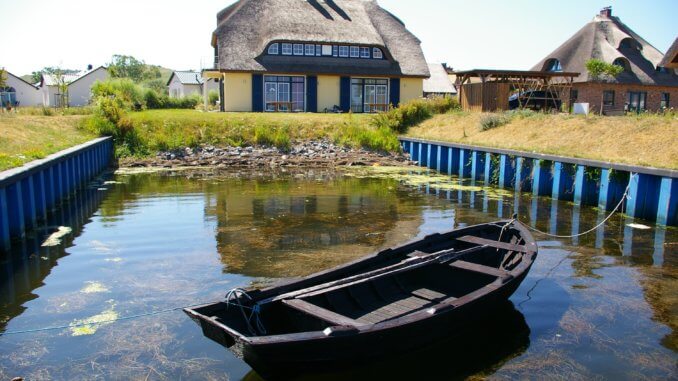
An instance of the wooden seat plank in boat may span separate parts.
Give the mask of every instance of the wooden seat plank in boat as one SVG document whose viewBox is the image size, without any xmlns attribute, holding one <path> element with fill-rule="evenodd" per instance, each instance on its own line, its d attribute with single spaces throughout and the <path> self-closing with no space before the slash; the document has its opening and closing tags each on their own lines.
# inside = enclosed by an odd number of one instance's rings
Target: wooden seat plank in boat
<svg viewBox="0 0 678 381">
<path fill-rule="evenodd" d="M 473 272 L 480 273 L 492 276 L 499 277 L 504 277 L 510 275 L 507 271 L 487 266 L 465 261 L 457 260 L 459 261 L 452 262 L 449 266 L 456 268 Z"/>
<path fill-rule="evenodd" d="M 466 235 L 455 239 L 464 242 L 471 243 L 483 246 L 487 246 L 511 251 L 515 251 L 525 253 L 527 252 L 526 246 L 492 240 L 486 239 L 479 237 Z"/>
<path fill-rule="evenodd" d="M 305 301 L 300 299 L 286 299 L 281 302 L 297 310 L 319 318 L 329 323 L 340 326 L 351 326 L 356 327 L 363 326 L 364 323 L 355 320 Z"/>
</svg>

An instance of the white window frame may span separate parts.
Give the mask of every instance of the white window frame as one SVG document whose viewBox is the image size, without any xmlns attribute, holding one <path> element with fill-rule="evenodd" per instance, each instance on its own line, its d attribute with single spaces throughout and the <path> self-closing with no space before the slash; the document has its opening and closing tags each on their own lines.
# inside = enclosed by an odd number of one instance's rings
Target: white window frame
<svg viewBox="0 0 678 381">
<path fill-rule="evenodd" d="M 282 55 L 292 55 L 293 53 L 293 45 L 290 43 L 284 43 L 283 42 L 281 52 L 282 50 Z"/>
<path fill-rule="evenodd" d="M 332 56 L 334 57 L 336 57 L 340 56 L 338 54 L 338 47 L 337 45 L 333 45 L 332 48 Z"/>
<path fill-rule="evenodd" d="M 315 56 L 315 45 L 313 44 L 305 44 L 304 49 L 304 54 L 307 56 Z"/>
<path fill-rule="evenodd" d="M 359 58 L 360 56 L 360 48 L 357 46 L 350 46 L 350 57 L 353 58 Z"/>
<path fill-rule="evenodd" d="M 339 53 L 339 57 L 345 58 L 349 57 L 349 46 L 340 46 L 338 47 Z"/>
<path fill-rule="evenodd" d="M 316 56 L 322 56 L 322 46 L 320 45 L 315 45 L 315 50 Z"/>
<path fill-rule="evenodd" d="M 370 53 L 370 48 L 368 47 L 360 47 L 360 58 L 371 58 Z"/>
<path fill-rule="evenodd" d="M 333 50 L 331 45 L 322 45 L 322 55 L 325 56 L 332 56 L 333 54 Z"/>
<path fill-rule="evenodd" d="M 293 44 L 293 55 L 297 56 L 301 56 L 304 55 L 304 44 Z"/>
<path fill-rule="evenodd" d="M 271 55 L 278 55 L 279 53 L 279 43 L 274 43 L 270 45 L 268 49 L 268 54 Z"/>
<path fill-rule="evenodd" d="M 381 49 L 376 47 L 372 49 L 374 50 L 373 51 L 372 55 L 374 59 L 383 59 L 383 53 Z"/>
</svg>

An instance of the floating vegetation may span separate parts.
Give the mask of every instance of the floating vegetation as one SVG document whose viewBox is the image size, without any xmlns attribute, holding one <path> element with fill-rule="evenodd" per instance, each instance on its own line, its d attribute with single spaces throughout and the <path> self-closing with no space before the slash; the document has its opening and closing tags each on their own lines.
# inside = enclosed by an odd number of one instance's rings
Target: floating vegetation
<svg viewBox="0 0 678 381">
<path fill-rule="evenodd" d="M 125 167 L 117 169 L 114 173 L 116 175 L 126 175 L 147 174 L 151 174 L 165 172 L 192 171 L 201 170 L 203 171 L 217 168 L 213 166 L 202 166 L 198 168 L 194 167 L 186 167 L 178 166 L 176 167 Z"/>
<path fill-rule="evenodd" d="M 53 233 L 42 243 L 42 247 L 46 247 L 57 246 L 61 244 L 62 238 L 72 232 L 72 228 L 68 227 L 60 226 L 57 231 Z"/>
<path fill-rule="evenodd" d="M 97 332 L 98 329 L 105 325 L 110 324 L 117 320 L 119 315 L 114 309 L 115 305 L 113 303 L 110 308 L 98 314 L 85 319 L 75 320 L 70 324 L 71 335 L 76 336 L 91 335 Z"/>
<path fill-rule="evenodd" d="M 482 192 L 492 199 L 499 199 L 506 197 L 513 196 L 512 192 L 491 186 L 486 186 L 476 185 L 471 179 L 461 179 L 442 174 L 428 169 L 414 167 L 396 167 L 375 166 L 371 167 L 350 167 L 346 169 L 346 175 L 350 177 L 364 178 L 392 179 L 407 185 L 416 187 L 425 186 L 443 191 Z"/>
<path fill-rule="evenodd" d="M 651 227 L 641 224 L 634 223 L 630 223 L 630 224 L 625 225 L 634 229 L 643 230 L 650 230 L 651 228 Z"/>
<path fill-rule="evenodd" d="M 102 184 L 107 185 L 124 184 L 123 182 L 117 181 L 106 181 Z"/>
<path fill-rule="evenodd" d="M 109 292 L 109 289 L 102 284 L 102 283 L 94 281 L 90 281 L 86 282 L 86 286 L 79 292 L 84 293 L 102 293 Z"/>
</svg>

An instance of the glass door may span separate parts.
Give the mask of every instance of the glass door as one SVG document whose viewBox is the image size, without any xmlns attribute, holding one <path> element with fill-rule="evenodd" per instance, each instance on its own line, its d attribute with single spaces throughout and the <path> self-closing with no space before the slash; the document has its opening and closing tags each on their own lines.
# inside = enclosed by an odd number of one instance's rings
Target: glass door
<svg viewBox="0 0 678 381">
<path fill-rule="evenodd" d="M 282 112 L 286 112 L 290 111 L 290 83 L 279 83 L 277 88 L 278 92 L 278 111 Z"/>
<path fill-rule="evenodd" d="M 365 85 L 365 94 L 364 101 L 365 103 L 364 108 L 364 112 L 369 113 L 373 112 L 376 102 L 376 86 L 374 85 Z"/>
<path fill-rule="evenodd" d="M 646 109 L 646 102 L 647 92 L 627 92 L 627 111 L 632 112 L 640 113 Z"/>
<path fill-rule="evenodd" d="M 375 111 L 379 111 L 384 112 L 388 110 L 388 86 L 384 85 L 376 85 L 376 102 L 374 102 L 378 104 Z"/>
<path fill-rule="evenodd" d="M 277 107 L 278 94 L 277 83 L 273 82 L 266 82 L 265 85 L 265 110 L 268 112 L 275 112 Z"/>
</svg>

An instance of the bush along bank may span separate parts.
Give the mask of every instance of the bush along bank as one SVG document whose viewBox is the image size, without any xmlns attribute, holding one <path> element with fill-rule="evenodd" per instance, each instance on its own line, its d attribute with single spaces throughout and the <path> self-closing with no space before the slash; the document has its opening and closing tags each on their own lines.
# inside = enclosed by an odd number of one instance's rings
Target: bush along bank
<svg viewBox="0 0 678 381">
<path fill-rule="evenodd" d="M 361 148 L 353 148 L 335 144 L 328 140 L 296 141 L 286 150 L 270 146 L 217 147 L 209 145 L 158 152 L 155 156 L 143 158 L 128 157 L 120 159 L 120 167 L 162 167 L 166 168 L 189 167 L 243 168 L 290 167 L 332 168 L 346 166 L 406 166 L 413 165 L 408 156 L 398 153 L 378 152 Z"/>
</svg>

